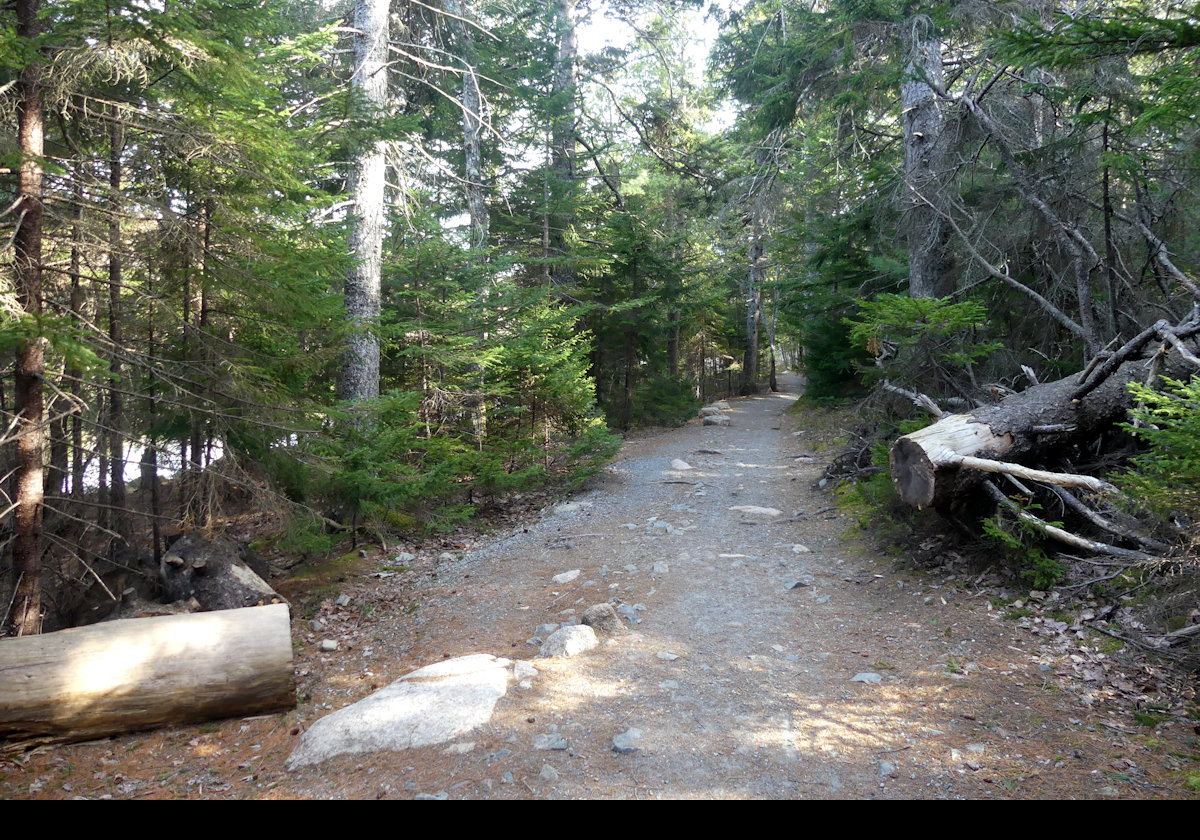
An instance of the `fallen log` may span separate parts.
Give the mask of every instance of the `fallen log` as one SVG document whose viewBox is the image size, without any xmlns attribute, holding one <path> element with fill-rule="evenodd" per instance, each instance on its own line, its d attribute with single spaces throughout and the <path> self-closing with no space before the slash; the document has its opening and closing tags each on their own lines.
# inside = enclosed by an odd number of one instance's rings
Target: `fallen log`
<svg viewBox="0 0 1200 840">
<path fill-rule="evenodd" d="M 174 616 L 121 620 L 40 635 L 0 640 L 0 741 L 77 741 L 168 725 L 287 710 L 296 705 L 289 614 L 285 603 L 266 606 Z"/>
<path fill-rule="evenodd" d="M 890 451 L 891 478 L 900 499 L 917 508 L 944 507 L 970 490 L 981 480 L 976 471 L 1004 473 L 1049 484 L 1107 491 L 1112 487 L 1093 477 L 1028 468 L 1019 462 L 1068 446 L 1074 439 L 1090 437 L 1125 419 L 1131 400 L 1128 383 L 1144 379 L 1150 359 L 1134 359 L 1118 365 L 1105 379 L 1078 397 L 1080 375 L 1034 386 L 992 405 L 963 414 L 947 415 L 928 427 L 897 439 Z"/>
</svg>

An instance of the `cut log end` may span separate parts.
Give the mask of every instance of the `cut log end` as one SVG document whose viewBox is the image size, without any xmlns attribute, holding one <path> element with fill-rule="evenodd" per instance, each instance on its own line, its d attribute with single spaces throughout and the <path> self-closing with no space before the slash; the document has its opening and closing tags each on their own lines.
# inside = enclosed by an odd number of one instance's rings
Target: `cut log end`
<svg viewBox="0 0 1200 840">
<path fill-rule="evenodd" d="M 929 507 L 933 503 L 937 486 L 935 465 L 931 462 L 925 450 L 917 443 L 902 437 L 892 448 L 889 457 L 892 482 L 899 496 L 905 503 L 922 509 Z"/>
</svg>

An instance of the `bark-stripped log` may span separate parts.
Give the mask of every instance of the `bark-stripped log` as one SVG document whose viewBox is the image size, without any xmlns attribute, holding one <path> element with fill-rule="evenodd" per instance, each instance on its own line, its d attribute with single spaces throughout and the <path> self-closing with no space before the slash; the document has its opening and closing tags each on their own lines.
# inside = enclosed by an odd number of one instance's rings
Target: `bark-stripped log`
<svg viewBox="0 0 1200 840">
<path fill-rule="evenodd" d="M 175 616 L 123 620 L 46 634 L 0 641 L 0 740 L 21 741 L 32 739 L 76 741 L 165 725 L 287 710 L 296 704 L 288 606 L 276 605 Z"/>
<path fill-rule="evenodd" d="M 1022 467 L 1020 462 L 1043 456 L 1068 445 L 1073 438 L 1093 435 L 1124 419 L 1131 402 L 1128 383 L 1142 380 L 1150 360 L 1140 359 L 1124 362 L 1098 386 L 1077 401 L 1071 396 L 1079 388 L 1078 374 L 1053 382 L 1034 386 L 997 404 L 965 414 L 948 415 L 927 428 L 898 439 L 891 448 L 890 461 L 892 481 L 902 501 L 919 508 L 944 507 L 979 481 L 978 471 L 1006 473 L 1046 483 L 1100 490 L 1110 489 L 1108 485 L 1094 478 Z"/>
</svg>

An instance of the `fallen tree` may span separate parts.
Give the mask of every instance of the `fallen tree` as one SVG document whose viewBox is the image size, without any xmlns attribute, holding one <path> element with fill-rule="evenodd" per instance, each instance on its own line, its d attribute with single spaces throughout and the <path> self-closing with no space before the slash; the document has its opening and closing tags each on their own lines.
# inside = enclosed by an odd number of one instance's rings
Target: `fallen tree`
<svg viewBox="0 0 1200 840">
<path fill-rule="evenodd" d="M 1053 382 L 1034 385 L 997 403 L 960 414 L 942 415 L 936 423 L 898 439 L 891 448 L 889 462 L 893 484 L 902 501 L 919 508 L 943 507 L 977 489 L 987 472 L 1059 487 L 1074 487 L 1100 492 L 1112 491 L 1111 484 L 1092 476 L 1035 468 L 1027 464 L 1045 460 L 1048 454 L 1061 454 L 1080 441 L 1093 439 L 1126 418 L 1132 399 L 1128 386 L 1133 382 L 1151 382 L 1164 371 L 1197 361 L 1181 342 L 1200 330 L 1194 322 L 1174 329 L 1162 320 L 1107 357 L 1099 357 L 1082 372 Z M 1145 359 L 1137 355 L 1155 336 L 1163 340 L 1158 352 Z M 934 402 L 924 395 L 908 394 L 918 405 L 937 412 Z"/>
<path fill-rule="evenodd" d="M 76 741 L 167 725 L 286 710 L 296 705 L 289 614 L 285 603 L 265 606 L 182 615 L 112 621 L 86 627 L 0 641 L 0 741 Z"/>
</svg>

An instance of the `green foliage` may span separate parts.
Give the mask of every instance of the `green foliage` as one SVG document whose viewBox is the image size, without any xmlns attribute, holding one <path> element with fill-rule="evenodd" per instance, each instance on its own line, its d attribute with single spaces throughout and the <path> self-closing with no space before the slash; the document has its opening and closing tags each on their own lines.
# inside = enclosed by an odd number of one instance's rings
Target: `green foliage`
<svg viewBox="0 0 1200 840">
<path fill-rule="evenodd" d="M 973 341 L 974 331 L 986 325 L 988 311 L 981 303 L 970 301 L 955 303 L 951 298 L 933 299 L 916 299 L 894 294 L 881 294 L 875 300 L 859 302 L 859 319 L 847 318 L 851 342 L 877 357 L 890 356 L 886 370 L 903 379 L 926 375 L 931 368 L 960 369 L 983 359 L 1004 345 L 994 341 Z"/>
<path fill-rule="evenodd" d="M 661 375 L 653 375 L 639 380 L 633 392 L 633 416 L 637 424 L 652 426 L 677 426 L 682 425 L 694 417 L 699 406 L 691 384 L 678 379 L 674 379 Z"/>
<path fill-rule="evenodd" d="M 1188 523 L 1200 522 L 1200 376 L 1185 382 L 1165 378 L 1163 391 L 1156 391 L 1134 382 L 1129 388 L 1140 405 L 1131 412 L 1138 423 L 1123 426 L 1147 444 L 1147 450 L 1134 458 L 1129 470 L 1115 477 L 1114 482 L 1132 498 L 1137 499 L 1158 515 L 1179 518 Z"/>
<path fill-rule="evenodd" d="M 1055 559 L 1047 554 L 1041 546 L 1042 536 L 1034 527 L 1003 510 L 982 523 L 984 535 L 1001 546 L 1005 557 L 1020 570 L 1021 577 L 1029 583 L 1033 589 L 1042 590 L 1050 589 L 1060 581 L 1065 573 L 1064 567 Z M 1039 509 L 1038 505 L 1030 504 L 1029 509 Z M 1061 523 L 1049 523 L 1061 527 Z"/>
</svg>

